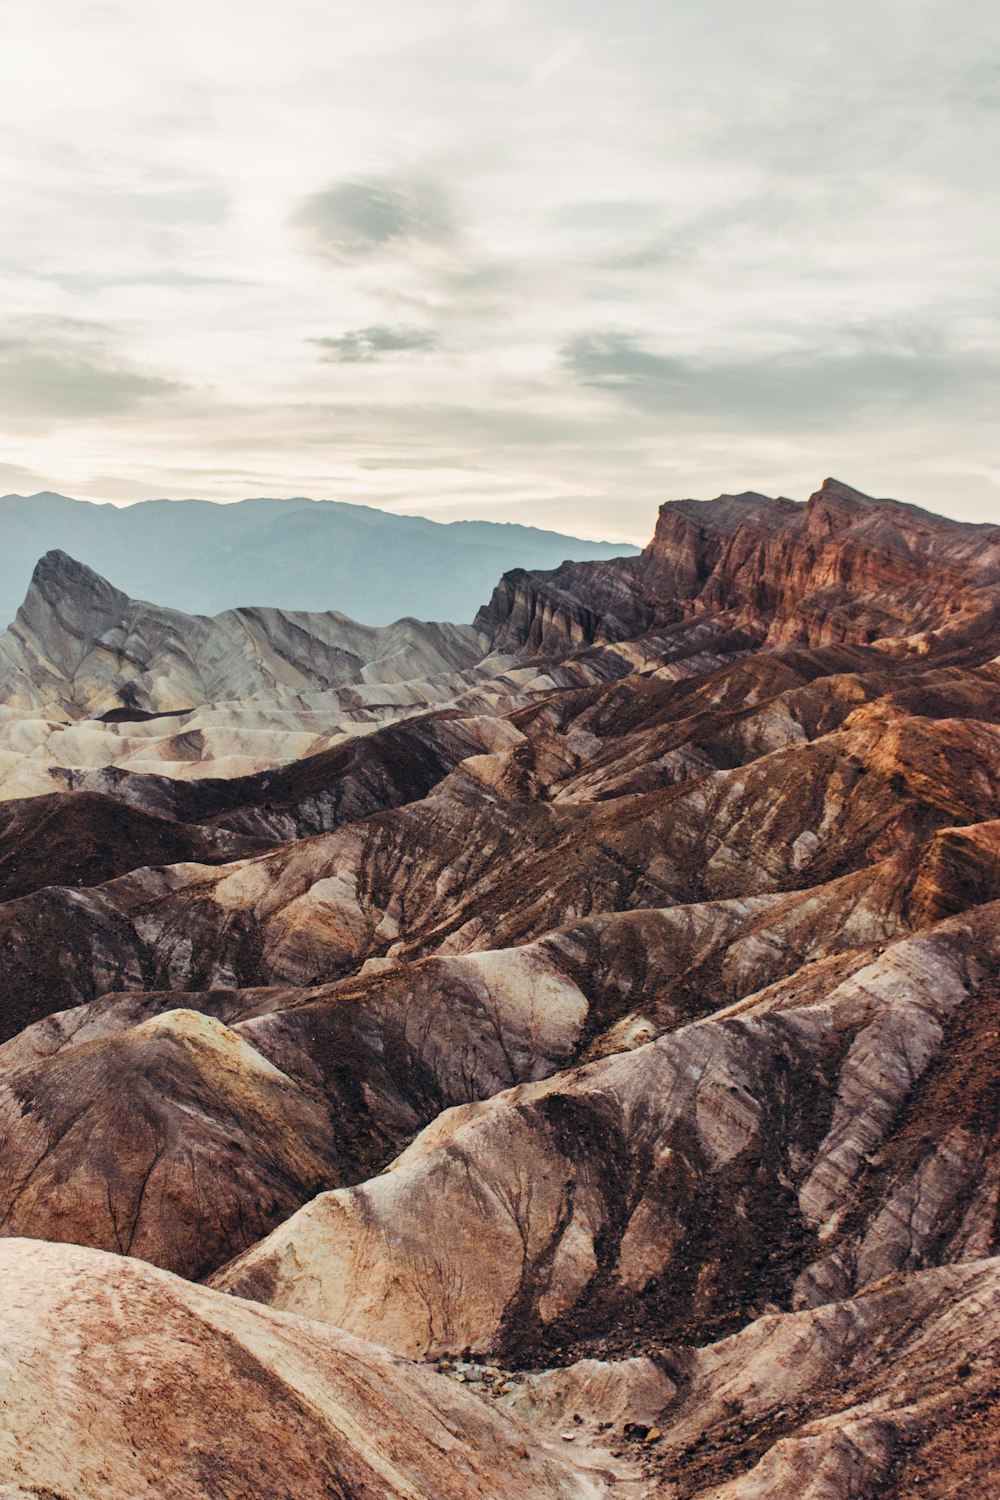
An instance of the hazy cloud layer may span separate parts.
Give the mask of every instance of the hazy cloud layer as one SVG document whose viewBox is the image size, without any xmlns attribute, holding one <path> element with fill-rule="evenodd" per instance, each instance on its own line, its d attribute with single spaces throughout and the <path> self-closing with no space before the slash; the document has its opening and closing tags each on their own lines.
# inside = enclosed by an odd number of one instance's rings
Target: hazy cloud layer
<svg viewBox="0 0 1000 1500">
<path fill-rule="evenodd" d="M 563 347 L 565 366 L 581 384 L 613 394 L 640 411 L 685 417 L 700 424 L 727 421 L 737 430 L 742 426 L 822 433 L 831 423 L 886 424 L 910 413 L 956 417 L 955 408 L 973 399 L 985 408 L 1000 402 L 1000 357 L 949 347 L 941 338 L 925 332 L 894 337 L 878 329 L 845 331 L 828 342 L 756 357 L 701 359 L 671 357 L 644 347 L 634 335 L 613 331 L 576 336 Z"/>
<path fill-rule="evenodd" d="M 261 0 L 49 0 L 8 0 L 1 60 L 0 467 L 91 498 L 309 492 L 442 516 L 482 515 L 643 540 L 661 498 L 748 488 L 805 495 L 825 473 L 974 519 L 1000 518 L 1000 319 L 995 248 L 1000 221 L 1000 12 L 985 0 L 849 0 L 821 11 L 798 0 L 624 0 L 614 8 L 593 0 L 379 0 L 290 0 L 279 9 Z"/>
<path fill-rule="evenodd" d="M 45 427 L 63 420 L 121 416 L 139 407 L 178 396 L 182 388 L 177 382 L 133 368 L 118 348 L 114 332 L 105 326 L 68 318 L 36 316 L 10 319 L 0 325 L 0 411 L 6 424 L 16 428 L 21 420 Z"/>
<path fill-rule="evenodd" d="M 333 363 L 357 363 L 366 362 L 397 354 L 434 348 L 438 342 L 437 335 L 430 329 L 391 327 L 375 325 L 366 328 L 351 330 L 337 336 L 317 337 L 309 341 L 319 352 L 320 358 Z"/>
<path fill-rule="evenodd" d="M 449 244 L 456 237 L 456 226 L 441 186 L 424 177 L 386 174 L 336 183 L 304 198 L 290 218 L 294 228 L 301 231 L 309 247 L 332 262 L 348 264 L 369 261 L 412 246 Z"/>
</svg>

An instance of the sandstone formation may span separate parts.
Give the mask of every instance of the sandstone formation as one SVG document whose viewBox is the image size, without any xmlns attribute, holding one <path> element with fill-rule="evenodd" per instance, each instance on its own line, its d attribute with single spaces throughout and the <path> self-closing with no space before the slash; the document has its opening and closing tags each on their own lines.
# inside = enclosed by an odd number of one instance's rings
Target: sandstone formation
<svg viewBox="0 0 1000 1500">
<path fill-rule="evenodd" d="M 401 625 L 392 639 L 336 618 L 256 610 L 196 621 L 133 603 L 67 562 L 46 563 L 5 650 L 0 868 L 0 1256 L 27 1244 L 54 1284 L 86 1284 L 95 1306 L 139 1298 L 158 1330 L 143 1380 L 171 1389 L 181 1313 L 238 1334 L 287 1387 L 291 1364 L 316 1395 L 310 1422 L 340 1403 L 360 1451 L 407 1458 L 390 1480 L 342 1464 L 344 1422 L 307 1431 L 337 1473 L 319 1493 L 650 1495 L 681 1499 L 993 1495 L 999 1483 L 997 1317 L 1000 1276 L 1000 528 L 964 526 L 827 482 L 805 506 L 751 495 L 665 505 L 643 556 L 505 576 L 474 629 Z M 72 1418 L 53 1466 L 0 1470 L 0 1484 L 68 1496 L 98 1481 L 68 1466 Z M 108 1446 L 106 1494 L 121 1494 L 114 1393 L 101 1388 L 92 1451 Z M 252 1478 L 234 1454 L 227 1496 L 298 1493 L 270 1459 Z M 55 1389 L 66 1349 L 52 1320 L 38 1342 Z M 165 1467 L 171 1441 L 152 1418 L 143 1450 Z M 347 1348 L 358 1373 L 346 1408 L 336 1372 Z M 468 1455 L 435 1442 L 441 1419 L 467 1438 Z M 384 1379 L 398 1395 L 399 1435 L 375 1390 Z M 179 1460 L 176 1494 L 200 1493 Z M 163 718 L 179 682 L 193 701 Z M 37 1441 L 21 1426 L 12 1452 Z"/>
<path fill-rule="evenodd" d="M 874 500 L 834 480 L 827 480 L 805 505 L 749 493 L 708 502 L 684 501 L 662 506 L 653 539 L 639 558 L 583 566 L 569 563 L 550 573 L 508 573 L 476 620 L 495 646 L 554 653 L 595 641 L 623 639 L 706 612 L 732 611 L 735 617 L 765 628 L 768 640 L 820 644 L 898 640 L 927 634 L 953 636 L 972 620 L 996 610 L 1000 596 L 1000 526 L 955 524 L 894 501 Z"/>
</svg>

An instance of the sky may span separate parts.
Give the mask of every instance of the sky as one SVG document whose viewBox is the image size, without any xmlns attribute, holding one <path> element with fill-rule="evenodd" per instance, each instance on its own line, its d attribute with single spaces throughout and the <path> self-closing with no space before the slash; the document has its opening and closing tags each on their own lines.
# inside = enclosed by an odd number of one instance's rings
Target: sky
<svg viewBox="0 0 1000 1500">
<path fill-rule="evenodd" d="M 1000 522 L 1000 6 L 984 0 L 615 0 L 84 0 L 4 0 L 0 44 L 0 491 L 52 490 L 119 504 L 154 496 L 314 495 L 434 517 L 512 520 L 592 537 L 645 541 L 662 500 L 752 489 L 804 498 L 827 476 L 969 520 Z"/>
</svg>

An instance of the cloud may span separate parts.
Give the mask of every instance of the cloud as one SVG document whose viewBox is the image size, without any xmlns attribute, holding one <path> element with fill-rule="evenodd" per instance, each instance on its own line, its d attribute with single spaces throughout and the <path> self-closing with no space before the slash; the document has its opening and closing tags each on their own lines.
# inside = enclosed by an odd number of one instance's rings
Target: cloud
<svg viewBox="0 0 1000 1500">
<path fill-rule="evenodd" d="M 114 331 L 100 324 L 66 317 L 36 316 L 10 319 L 0 325 L 0 401 L 6 420 L 20 417 L 43 422 L 123 415 L 152 402 L 166 400 L 182 392 L 180 383 L 137 369 L 117 349 Z"/>
<path fill-rule="evenodd" d="M 384 0 L 344 22 L 344 7 L 303 0 L 278 9 L 252 5 L 235 31 L 231 4 L 188 0 L 139 8 L 122 0 L 8 0 L 14 18 L 0 56 L 0 117 L 8 144 L 0 281 L 2 305 L 94 323 L 0 326 L 0 410 L 5 458 L 71 492 L 108 493 L 320 493 L 412 506 L 538 505 L 537 519 L 574 531 L 573 507 L 593 506 L 641 536 L 665 496 L 751 488 L 806 495 L 823 473 L 840 473 L 863 489 L 997 514 L 998 470 L 995 162 L 1000 144 L 1000 10 L 988 0 L 967 0 L 959 27 L 946 0 L 816 8 L 785 0 L 766 5 L 547 0 L 543 3 Z"/>
<path fill-rule="evenodd" d="M 49 281 L 73 293 L 91 295 L 112 288 L 148 287 L 152 289 L 195 290 L 218 288 L 241 288 L 254 285 L 248 279 L 225 275 L 198 275 L 167 266 L 140 271 L 111 268 L 93 271 L 77 270 L 50 270 L 38 272 L 39 279 Z"/>
<path fill-rule="evenodd" d="M 11 490 L 22 495 L 37 493 L 50 487 L 35 471 L 18 464 L 0 462 L 0 490 L 6 491 Z"/>
<path fill-rule="evenodd" d="M 353 264 L 381 258 L 407 246 L 421 245 L 440 246 L 451 244 L 457 237 L 458 227 L 445 192 L 433 180 L 418 174 L 387 173 L 334 183 L 304 199 L 293 212 L 291 222 L 311 251 L 337 264 Z"/>
<path fill-rule="evenodd" d="M 438 346 L 438 339 L 433 330 L 425 328 L 413 328 L 373 325 L 368 327 L 348 331 L 336 337 L 311 338 L 308 342 L 320 350 L 320 359 L 332 363 L 368 363 L 402 352 L 430 350 Z"/>
<path fill-rule="evenodd" d="M 801 429 L 850 420 L 858 421 L 931 405 L 940 413 L 950 405 L 992 402 L 1000 396 L 1000 362 L 985 354 L 954 348 L 932 329 L 891 331 L 877 327 L 829 332 L 824 342 L 777 353 L 724 358 L 663 355 L 645 346 L 630 332 L 608 330 L 582 334 L 566 342 L 560 351 L 564 366 L 579 384 L 611 393 L 639 411 L 682 416 L 689 421 Z"/>
</svg>

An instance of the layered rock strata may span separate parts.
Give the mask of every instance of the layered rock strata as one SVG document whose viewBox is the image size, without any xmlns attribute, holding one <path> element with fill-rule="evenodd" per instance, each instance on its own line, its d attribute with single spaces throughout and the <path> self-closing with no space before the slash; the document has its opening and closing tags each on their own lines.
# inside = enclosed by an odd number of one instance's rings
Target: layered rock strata
<svg viewBox="0 0 1000 1500">
<path fill-rule="evenodd" d="M 505 577 L 473 633 L 412 636 L 423 675 L 394 683 L 371 641 L 348 668 L 359 679 L 332 686 L 312 665 L 360 639 L 325 616 L 304 645 L 285 616 L 240 611 L 269 638 L 262 662 L 293 659 L 296 681 L 211 703 L 218 622 L 172 623 L 129 604 L 134 639 L 164 641 L 164 678 L 204 684 L 202 719 L 44 722 L 31 695 L 91 714 L 94 686 L 123 694 L 105 644 L 70 662 L 78 624 L 106 587 L 85 580 L 23 649 L 5 713 L 7 795 L 45 786 L 0 808 L 0 1267 L 16 1291 L 0 1481 L 28 1493 L 231 1495 L 335 1494 L 746 1497 L 990 1496 L 997 1489 L 1000 955 L 1000 536 L 827 484 L 804 506 L 750 495 L 666 506 L 643 556 Z M 98 1380 L 83 1418 L 54 1394 L 87 1379 L 92 1348 L 146 1391 L 140 1410 Z M 252 1405 L 259 1459 L 234 1450 L 225 1434 Z M 264 754 L 267 715 L 301 737 Z M 127 1489 L 122 1432 L 138 1445 L 137 1488 Z M 224 717 L 244 746 L 239 766 L 221 754 Z M 153 758 L 118 753 L 148 735 Z"/>
</svg>

